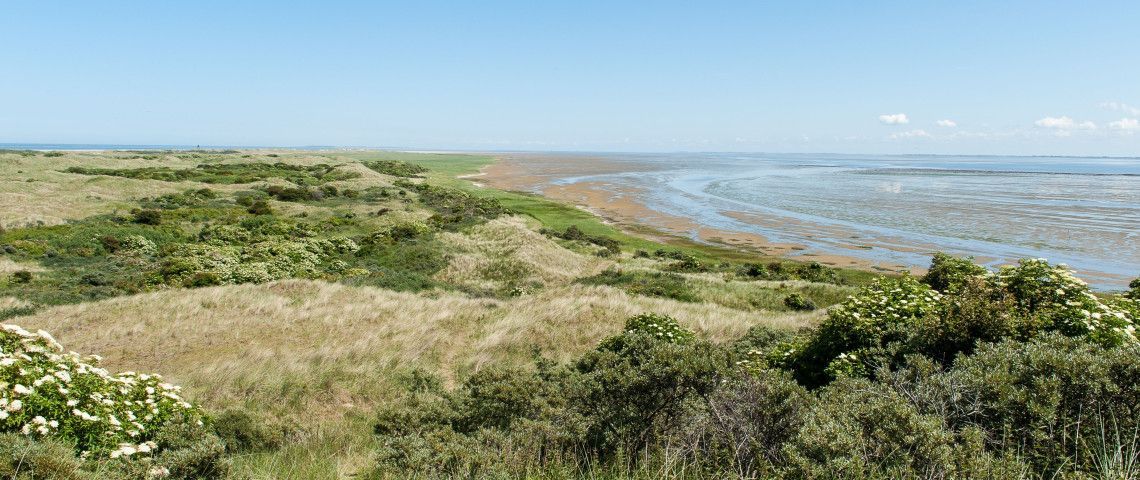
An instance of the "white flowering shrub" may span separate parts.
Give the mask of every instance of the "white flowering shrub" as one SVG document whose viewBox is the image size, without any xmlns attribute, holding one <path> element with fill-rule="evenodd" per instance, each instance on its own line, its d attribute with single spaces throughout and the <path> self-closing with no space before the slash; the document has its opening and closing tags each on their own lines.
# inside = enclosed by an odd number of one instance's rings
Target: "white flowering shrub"
<svg viewBox="0 0 1140 480">
<path fill-rule="evenodd" d="M 1086 336 L 1093 340 L 1106 345 L 1117 345 L 1136 342 L 1136 310 L 1133 302 L 1127 298 L 1116 298 L 1106 303 L 1091 292 L 1087 284 L 1075 276 L 1066 265 L 1050 265 L 1045 259 L 1022 259 L 1018 265 L 1002 268 L 995 277 L 996 284 L 1011 295 L 1022 315 L 1031 315 L 1039 319 L 1044 330 L 1055 330 L 1070 336 Z"/>
<path fill-rule="evenodd" d="M 1064 265 L 1052 265 L 1042 259 L 1025 259 L 994 274 L 966 266 L 962 259 L 941 259 L 942 271 L 936 284 L 946 285 L 947 293 L 940 293 L 908 276 L 895 279 L 880 279 L 832 309 L 815 332 L 749 356 L 748 366 L 762 359 L 766 364 L 792 370 L 800 382 L 810 386 L 822 385 L 838 377 L 871 375 L 876 368 L 904 363 L 906 354 L 920 354 L 946 364 L 959 354 L 971 352 L 979 342 L 993 342 L 1012 337 L 1026 339 L 1048 332 L 1058 332 L 1071 337 L 1081 337 L 1107 347 L 1137 343 L 1136 326 L 1140 303 L 1129 295 L 1098 297 Z"/>
<path fill-rule="evenodd" d="M 674 319 L 668 316 L 652 313 L 645 313 L 627 319 L 624 330 L 628 333 L 637 333 L 646 334 L 671 343 L 686 343 L 694 339 L 694 333 L 683 327 Z"/>
<path fill-rule="evenodd" d="M 61 346 L 46 332 L 31 333 L 16 325 L 4 324 L 0 333 L 0 432 L 16 432 L 33 438 L 52 437 L 73 441 L 81 457 L 123 458 L 152 455 L 164 446 L 154 441 L 160 428 L 173 419 L 201 422 L 201 412 L 179 395 L 179 387 L 163 382 L 160 376 L 128 372 L 113 374 L 97 366 L 97 357 L 83 358 L 73 352 L 63 353 Z"/>
<path fill-rule="evenodd" d="M 323 271 L 338 273 L 347 270 L 345 262 L 333 258 L 338 255 L 353 253 L 360 249 L 352 239 L 341 237 L 324 239 L 308 238 L 297 240 L 271 239 L 244 246 L 207 244 L 178 244 L 165 249 L 161 273 L 168 283 L 196 286 L 216 284 L 263 283 L 284 278 L 317 276 Z"/>
<path fill-rule="evenodd" d="M 118 253 L 126 255 L 147 256 L 154 256 L 157 252 L 157 248 L 155 243 L 145 237 L 138 235 L 129 235 L 120 240 Z"/>
</svg>

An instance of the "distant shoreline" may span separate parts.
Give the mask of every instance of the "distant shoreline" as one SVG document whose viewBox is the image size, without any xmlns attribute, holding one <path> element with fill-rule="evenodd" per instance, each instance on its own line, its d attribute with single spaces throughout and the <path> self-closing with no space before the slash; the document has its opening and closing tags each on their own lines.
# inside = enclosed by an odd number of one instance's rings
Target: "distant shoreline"
<svg viewBox="0 0 1140 480">
<path fill-rule="evenodd" d="M 996 267 L 1021 258 L 1043 256 L 1057 262 L 1068 263 L 1100 289 L 1113 290 L 1126 285 L 1137 273 L 1123 270 L 1128 265 L 1106 266 L 1094 257 L 1078 257 L 1075 251 L 1067 255 L 1045 251 L 1034 252 L 1017 244 L 974 245 L 969 238 L 941 237 L 841 222 L 820 222 L 809 218 L 766 213 L 740 205 L 703 205 L 702 213 L 685 213 L 661 208 L 661 195 L 683 197 L 688 193 L 655 187 L 648 179 L 665 172 L 664 166 L 629 155 L 500 154 L 495 156 L 496 162 L 483 168 L 479 181 L 492 188 L 533 193 L 580 207 L 625 230 L 651 229 L 705 243 L 726 246 L 760 254 L 817 262 L 828 266 L 883 272 L 922 272 L 934 251 L 945 251 L 957 255 L 973 255 L 981 263 Z M 1130 170 L 1115 175 L 1125 178 L 1136 178 Z M 1051 228 L 1051 223 L 1033 223 L 1034 228 Z M 1014 171 L 1009 174 L 1047 174 L 1051 173 Z M 972 208 L 989 208 L 983 200 Z M 946 205 L 941 209 L 952 211 L 960 206 Z M 1079 163 L 1066 167 L 1079 170 Z M 728 223 L 711 217 L 729 218 Z"/>
</svg>

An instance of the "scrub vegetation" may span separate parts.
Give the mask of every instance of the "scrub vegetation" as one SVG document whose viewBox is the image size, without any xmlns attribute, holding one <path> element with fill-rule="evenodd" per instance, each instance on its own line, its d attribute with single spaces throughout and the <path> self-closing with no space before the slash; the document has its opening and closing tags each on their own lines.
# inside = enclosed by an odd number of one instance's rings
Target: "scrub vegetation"
<svg viewBox="0 0 1140 480">
<path fill-rule="evenodd" d="M 1092 292 L 1066 268 L 1035 258 L 995 271 L 939 253 L 925 277 L 887 276 L 757 255 L 678 239 L 662 243 L 616 229 L 580 210 L 536 196 L 481 188 L 457 178 L 487 163 L 484 157 L 363 151 L 200 151 L 78 152 L 0 151 L 0 237 L 0 412 L 0 476 L 25 478 L 1136 478 L 1140 473 L 1140 365 L 1135 327 L 1140 311 L 1140 281 L 1127 293 Z M 102 361 L 62 352 L 56 338 L 69 348 L 103 356 Z"/>
</svg>

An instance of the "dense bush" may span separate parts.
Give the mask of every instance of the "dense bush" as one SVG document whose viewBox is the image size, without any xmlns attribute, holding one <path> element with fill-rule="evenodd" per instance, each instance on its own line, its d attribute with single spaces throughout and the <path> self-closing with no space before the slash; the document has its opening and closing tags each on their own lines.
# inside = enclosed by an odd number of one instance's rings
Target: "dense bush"
<svg viewBox="0 0 1140 480">
<path fill-rule="evenodd" d="M 941 292 L 945 292 L 959 287 L 971 279 L 977 277 L 985 276 L 988 272 L 984 267 L 974 264 L 972 257 L 958 258 L 947 255 L 941 252 L 936 252 L 933 257 L 931 264 L 927 272 L 922 278 L 922 282 Z"/>
<path fill-rule="evenodd" d="M 960 353 L 969 353 L 978 342 L 997 341 L 1007 338 L 1029 339 L 1046 332 L 1060 332 L 1068 336 L 1081 337 L 1109 346 L 1136 343 L 1135 302 L 1125 297 L 1102 301 L 1065 267 L 1038 259 L 1021 261 L 1018 265 L 1003 268 L 995 275 L 983 275 L 953 259 L 935 257 L 939 265 L 932 266 L 938 285 L 944 285 L 948 293 L 942 294 L 908 276 L 897 279 L 881 279 L 828 312 L 828 317 L 810 334 L 770 349 L 767 353 L 768 361 L 791 369 L 802 383 L 813 387 L 822 385 L 839 376 L 871 376 L 879 367 L 897 365 L 909 354 L 921 354 L 947 365 Z"/>
<path fill-rule="evenodd" d="M 577 280 L 578 283 L 590 285 L 604 285 L 618 287 L 633 295 L 667 298 L 685 302 L 697 302 L 701 300 L 687 283 L 684 277 L 673 273 L 634 271 L 626 271 L 610 268 L 596 275 Z"/>
<path fill-rule="evenodd" d="M 799 264 L 787 262 L 773 262 L 768 264 L 748 263 L 740 265 L 736 268 L 737 275 L 746 279 L 783 281 L 788 280 L 800 280 L 821 283 L 844 284 L 838 276 L 835 269 L 827 267 L 817 262 Z"/>
<path fill-rule="evenodd" d="M 113 375 L 73 353 L 61 354 L 62 347 L 44 331 L 34 334 L 13 325 L 4 325 L 0 338 L 0 377 L 11 390 L 0 397 L 0 430 L 21 432 L 26 435 L 63 437 L 73 441 L 80 452 L 116 457 L 138 453 L 146 454 L 158 447 L 151 441 L 158 427 L 176 417 L 197 418 L 199 412 L 179 396 L 177 387 L 162 382 L 160 376 L 129 373 Z"/>
<path fill-rule="evenodd" d="M 378 161 L 372 161 L 360 162 L 365 166 L 372 170 L 382 174 L 400 177 L 419 177 L 430 170 L 425 167 L 407 162 L 392 160 L 380 160 Z"/>
<path fill-rule="evenodd" d="M 429 220 L 441 229 L 455 230 L 472 225 L 510 213 L 510 211 L 495 199 L 479 197 L 462 190 L 435 186 L 424 183 L 414 183 L 404 180 L 395 183 L 399 187 L 414 191 L 419 195 L 420 202 L 426 207 L 434 211 L 435 215 Z"/>
<path fill-rule="evenodd" d="M 621 243 L 611 238 L 598 235 L 590 235 L 584 232 L 575 225 L 571 225 L 562 232 L 543 228 L 540 232 L 549 235 L 566 240 L 584 242 L 599 246 L 605 249 L 604 251 L 611 255 L 620 253 L 621 249 Z"/>
<path fill-rule="evenodd" d="M 792 293 L 785 297 L 783 301 L 785 306 L 792 310 L 799 311 L 808 311 L 815 310 L 817 307 L 814 302 L 808 299 L 797 293 Z"/>
<path fill-rule="evenodd" d="M 322 164 L 305 166 L 276 163 L 272 164 L 252 162 L 248 163 L 216 164 L 201 164 L 194 168 L 184 169 L 174 169 L 167 167 L 148 167 L 133 169 L 117 169 L 73 166 L 64 172 L 88 175 L 101 175 L 174 182 L 191 181 L 214 184 L 234 184 L 251 183 L 272 178 L 282 178 L 300 186 L 317 185 L 333 181 L 355 178 L 359 176 L 357 172 L 343 171 L 334 166 Z"/>
</svg>

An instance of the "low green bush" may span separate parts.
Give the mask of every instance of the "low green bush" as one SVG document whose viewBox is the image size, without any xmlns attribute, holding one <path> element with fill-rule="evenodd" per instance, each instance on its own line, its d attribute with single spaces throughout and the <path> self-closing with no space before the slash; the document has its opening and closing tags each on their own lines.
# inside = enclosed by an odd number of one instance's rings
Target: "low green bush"
<svg viewBox="0 0 1140 480">
<path fill-rule="evenodd" d="M 956 258 L 941 252 L 936 252 L 933 257 L 931 264 L 927 272 L 922 278 L 922 282 L 941 292 L 945 292 L 960 287 L 972 278 L 985 276 L 988 272 L 984 267 L 975 264 L 972 257 Z"/>
<path fill-rule="evenodd" d="M 797 293 L 792 293 L 785 297 L 783 301 L 784 305 L 791 310 L 800 311 L 811 311 L 816 309 L 817 307 L 814 302 Z"/>
<path fill-rule="evenodd" d="M 424 183 L 414 183 L 404 180 L 396 181 L 396 186 L 416 192 L 422 204 L 436 213 L 429 221 L 440 228 L 447 230 L 456 230 L 509 214 L 510 210 L 505 207 L 495 199 L 479 197 L 465 191 L 451 188 L 435 186 Z"/>
<path fill-rule="evenodd" d="M 428 168 L 419 165 L 401 161 L 391 160 L 381 160 L 375 161 L 360 162 L 371 170 L 386 175 L 409 178 L 414 177 L 421 177 L 421 174 L 428 172 Z"/>
<path fill-rule="evenodd" d="M 343 171 L 334 166 L 323 164 L 303 166 L 280 163 L 255 163 L 201 164 L 194 168 L 184 169 L 174 169 L 167 167 L 148 167 L 133 169 L 117 169 L 73 166 L 64 172 L 87 175 L 100 175 L 174 182 L 191 181 L 212 184 L 239 184 L 263 181 L 272 178 L 281 178 L 301 186 L 321 185 L 328 182 L 355 178 L 359 176 L 357 172 Z"/>
<path fill-rule="evenodd" d="M 690 287 L 684 277 L 673 273 L 660 272 L 626 271 L 610 268 L 596 275 L 575 280 L 579 283 L 589 285 L 605 285 L 621 288 L 630 294 L 654 297 L 668 298 L 685 302 L 699 302 L 700 298 Z"/>
<path fill-rule="evenodd" d="M 566 240 L 573 241 L 578 241 L 588 243 L 602 247 L 608 255 L 620 253 L 621 249 L 621 243 L 611 238 L 598 235 L 590 235 L 585 233 L 575 225 L 570 225 L 564 232 L 559 232 L 555 230 L 543 229 L 539 232 Z"/>
</svg>

